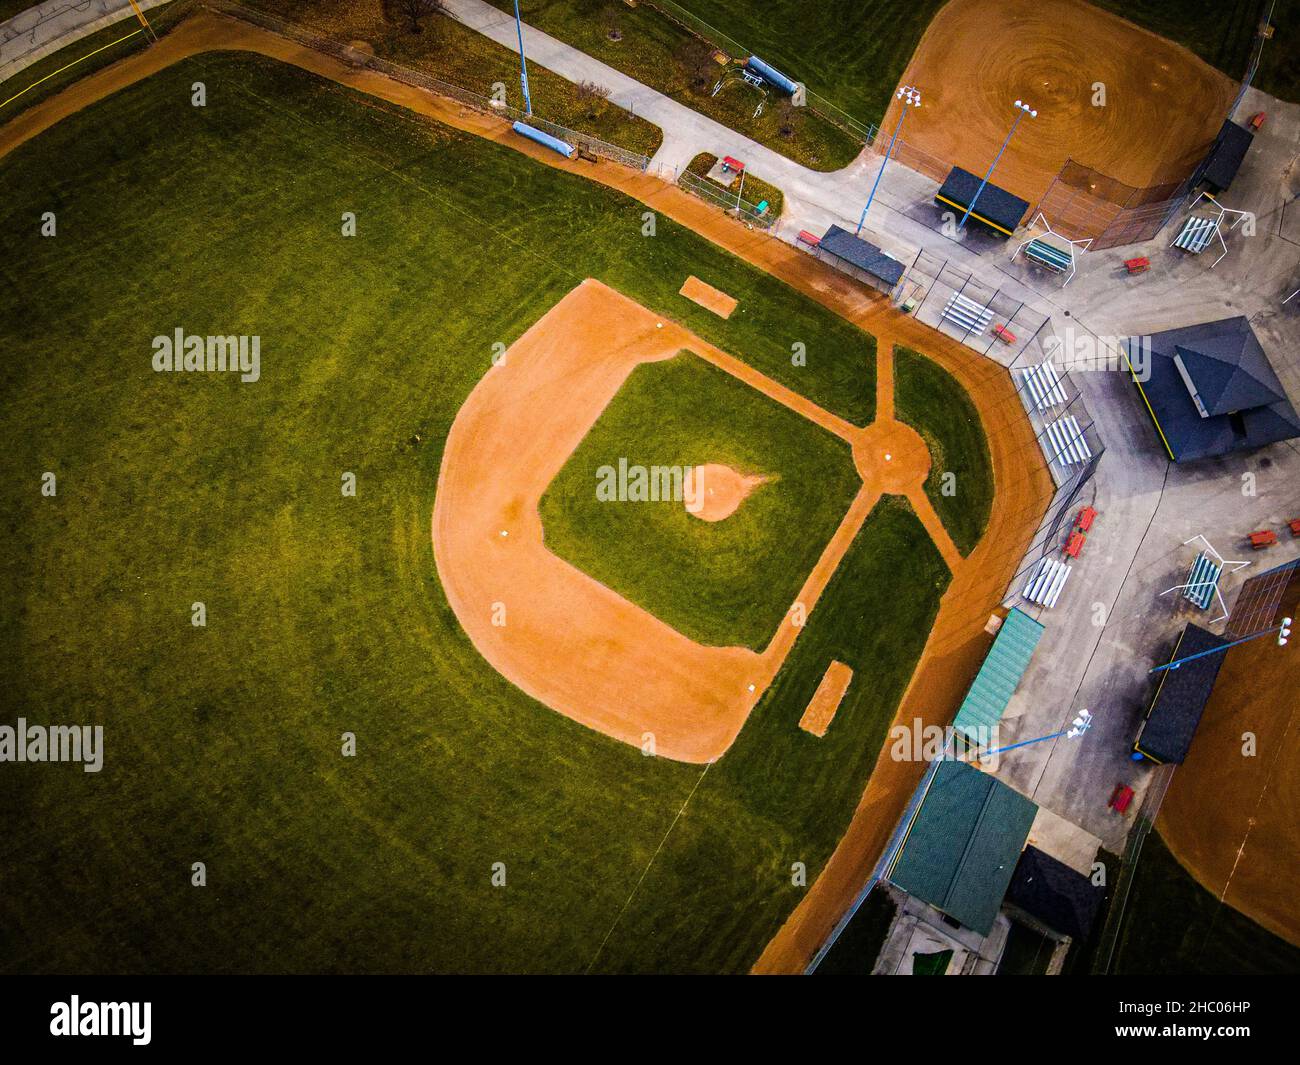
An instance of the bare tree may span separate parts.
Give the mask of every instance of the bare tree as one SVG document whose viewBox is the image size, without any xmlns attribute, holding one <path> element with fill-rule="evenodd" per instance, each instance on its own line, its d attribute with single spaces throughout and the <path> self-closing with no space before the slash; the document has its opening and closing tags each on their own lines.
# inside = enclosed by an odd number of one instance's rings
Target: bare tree
<svg viewBox="0 0 1300 1065">
<path fill-rule="evenodd" d="M 442 0 L 393 0 L 393 5 L 397 10 L 409 23 L 411 33 L 418 34 L 422 32 L 421 20 L 425 15 L 432 14 L 447 15 L 448 11 Z"/>
<path fill-rule="evenodd" d="M 719 69 L 713 58 L 713 50 L 704 40 L 691 36 L 681 41 L 675 50 L 675 59 L 681 68 L 689 89 L 696 93 L 706 93 L 711 89 Z"/>
<path fill-rule="evenodd" d="M 600 109 L 600 105 L 609 98 L 610 94 L 609 88 L 593 81 L 582 81 L 575 86 L 577 99 L 585 105 L 588 118 L 595 119 Z"/>
</svg>

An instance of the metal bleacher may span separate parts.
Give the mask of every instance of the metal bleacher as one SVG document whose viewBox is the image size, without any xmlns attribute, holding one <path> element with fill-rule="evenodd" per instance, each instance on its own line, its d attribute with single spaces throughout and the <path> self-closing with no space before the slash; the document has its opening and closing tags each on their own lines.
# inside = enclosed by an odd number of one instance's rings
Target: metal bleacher
<svg viewBox="0 0 1300 1065">
<path fill-rule="evenodd" d="M 1073 264 L 1073 259 L 1071 254 L 1035 237 L 1024 246 L 1024 252 L 1026 257 L 1056 272 L 1064 272 L 1069 270 Z"/>
<path fill-rule="evenodd" d="M 1207 609 L 1212 602 L 1223 567 L 1222 563 L 1216 562 L 1205 552 L 1201 552 L 1195 560 L 1189 573 L 1183 595 L 1201 610 Z"/>
<path fill-rule="evenodd" d="M 1054 607 L 1062 591 L 1071 571 L 1071 566 L 1045 555 L 1037 564 L 1031 574 L 1022 594 L 1026 600 L 1048 608 Z"/>
<path fill-rule="evenodd" d="M 1022 371 L 1024 381 L 1034 401 L 1036 410 L 1042 412 L 1065 403 L 1067 398 L 1054 365 L 1049 360 L 1037 365 L 1029 367 Z"/>
<path fill-rule="evenodd" d="M 1218 230 L 1219 219 L 1195 216 L 1187 219 L 1185 225 L 1171 245 L 1193 254 L 1200 254 L 1211 242 Z"/>
<path fill-rule="evenodd" d="M 1093 453 L 1077 420 L 1073 415 L 1067 415 L 1048 425 L 1045 431 L 1051 443 L 1054 457 L 1064 465 L 1084 464 L 1090 460 Z"/>
<path fill-rule="evenodd" d="M 986 331 L 994 316 L 992 310 L 959 293 L 954 293 L 947 302 L 942 313 L 942 318 L 954 323 L 967 332 L 981 334 Z"/>
</svg>

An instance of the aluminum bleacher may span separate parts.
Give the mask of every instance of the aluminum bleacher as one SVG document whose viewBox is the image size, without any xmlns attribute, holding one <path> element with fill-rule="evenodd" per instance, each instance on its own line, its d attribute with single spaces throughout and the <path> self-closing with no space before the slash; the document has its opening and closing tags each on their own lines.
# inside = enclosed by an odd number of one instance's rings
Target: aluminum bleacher
<svg viewBox="0 0 1300 1065">
<path fill-rule="evenodd" d="M 1201 610 L 1207 609 L 1212 602 L 1223 567 L 1222 563 L 1216 562 L 1205 552 L 1200 552 L 1195 560 L 1189 573 L 1183 595 Z"/>
<path fill-rule="evenodd" d="M 994 316 L 991 309 L 959 293 L 954 293 L 947 302 L 942 313 L 942 318 L 952 322 L 968 332 L 983 334 L 987 330 Z"/>
<path fill-rule="evenodd" d="M 1062 591 L 1071 571 L 1071 567 L 1060 561 L 1044 556 L 1038 563 L 1033 570 L 1022 594 L 1026 600 L 1048 608 L 1054 607 Z"/>
<path fill-rule="evenodd" d="M 1067 415 L 1048 425 L 1045 431 L 1050 442 L 1053 455 L 1057 461 L 1066 466 L 1084 464 L 1090 460 L 1093 453 L 1077 420 L 1073 415 Z"/>
<path fill-rule="evenodd" d="M 1056 272 L 1065 272 L 1071 269 L 1073 262 L 1072 254 L 1054 246 L 1039 238 L 1035 238 L 1027 243 L 1024 247 L 1025 257 Z"/>
<path fill-rule="evenodd" d="M 1060 378 L 1054 365 L 1049 360 L 1037 365 L 1029 367 L 1022 371 L 1023 379 L 1031 394 L 1037 411 L 1042 412 L 1065 403 L 1067 398 L 1061 384 Z"/>
<path fill-rule="evenodd" d="M 1186 223 L 1171 245 L 1193 254 L 1199 254 L 1204 251 L 1218 231 L 1219 219 L 1194 216 L 1187 219 Z"/>
</svg>

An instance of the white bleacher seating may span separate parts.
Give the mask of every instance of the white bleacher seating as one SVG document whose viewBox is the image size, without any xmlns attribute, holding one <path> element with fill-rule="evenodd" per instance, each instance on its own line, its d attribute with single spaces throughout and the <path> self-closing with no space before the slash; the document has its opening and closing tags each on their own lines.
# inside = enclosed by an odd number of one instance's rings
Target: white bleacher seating
<svg viewBox="0 0 1300 1065">
<path fill-rule="evenodd" d="M 1046 431 L 1055 458 L 1063 465 L 1067 466 L 1086 463 L 1093 455 L 1083 432 L 1074 416 L 1067 415 L 1048 425 Z"/>
<path fill-rule="evenodd" d="M 1200 254 L 1209 244 L 1217 232 L 1219 224 L 1219 219 L 1207 218 L 1194 216 L 1188 218 L 1183 228 L 1173 242 L 1173 246 L 1194 254 Z"/>
<path fill-rule="evenodd" d="M 1041 559 L 1033 571 L 1022 594 L 1026 600 L 1048 608 L 1054 607 L 1071 572 L 1071 567 L 1049 556 Z"/>
<path fill-rule="evenodd" d="M 942 317 L 961 327 L 965 331 L 975 333 L 984 333 L 993 319 L 993 310 L 959 293 L 954 293 L 948 300 L 942 313 Z"/>
<path fill-rule="evenodd" d="M 1054 366 L 1049 360 L 1037 365 L 1026 368 L 1023 372 L 1023 379 L 1030 392 L 1035 404 L 1035 409 L 1040 412 L 1047 410 L 1066 402 L 1066 395 L 1061 386 L 1060 379 Z"/>
</svg>

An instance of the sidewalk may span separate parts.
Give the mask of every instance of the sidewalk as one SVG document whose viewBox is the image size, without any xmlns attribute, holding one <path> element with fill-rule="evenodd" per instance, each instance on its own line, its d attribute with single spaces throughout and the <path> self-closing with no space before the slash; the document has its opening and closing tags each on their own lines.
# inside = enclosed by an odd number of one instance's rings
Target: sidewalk
<svg viewBox="0 0 1300 1065">
<path fill-rule="evenodd" d="M 47 0 L 22 11 L 0 24 L 0 83 L 49 55 L 114 23 L 135 17 L 129 0 Z M 168 0 L 135 0 L 142 11 L 159 6 Z"/>
</svg>

